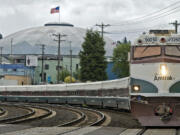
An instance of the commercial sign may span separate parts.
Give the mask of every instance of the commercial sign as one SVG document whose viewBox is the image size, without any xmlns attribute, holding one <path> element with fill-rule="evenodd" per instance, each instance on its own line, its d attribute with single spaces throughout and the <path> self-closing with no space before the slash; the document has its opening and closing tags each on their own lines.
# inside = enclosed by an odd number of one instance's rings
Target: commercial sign
<svg viewBox="0 0 180 135">
<path fill-rule="evenodd" d="M 34 66 L 34 67 L 38 66 L 38 57 L 36 56 L 31 55 L 27 55 L 26 58 L 26 66 Z"/>
</svg>

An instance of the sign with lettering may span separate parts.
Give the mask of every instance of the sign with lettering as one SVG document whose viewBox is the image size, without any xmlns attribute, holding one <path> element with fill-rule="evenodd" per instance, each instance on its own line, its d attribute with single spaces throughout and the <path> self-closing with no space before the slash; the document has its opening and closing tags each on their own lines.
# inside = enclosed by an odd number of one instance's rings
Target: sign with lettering
<svg viewBox="0 0 180 135">
<path fill-rule="evenodd" d="M 175 80 L 175 78 L 170 75 L 168 76 L 163 76 L 159 74 L 156 73 L 154 77 L 154 81 L 167 80 Z"/>
<path fill-rule="evenodd" d="M 173 45 L 178 44 L 180 45 L 180 36 L 143 36 L 136 41 L 142 41 L 141 44 L 150 44 L 151 45 L 159 43 L 172 44 L 172 45 L 175 44 Z"/>
<path fill-rule="evenodd" d="M 180 37 L 168 37 L 167 40 L 167 42 L 172 43 L 180 43 Z"/>
<path fill-rule="evenodd" d="M 157 42 L 158 40 L 158 38 L 156 37 L 146 37 L 144 38 L 145 42 Z"/>
</svg>

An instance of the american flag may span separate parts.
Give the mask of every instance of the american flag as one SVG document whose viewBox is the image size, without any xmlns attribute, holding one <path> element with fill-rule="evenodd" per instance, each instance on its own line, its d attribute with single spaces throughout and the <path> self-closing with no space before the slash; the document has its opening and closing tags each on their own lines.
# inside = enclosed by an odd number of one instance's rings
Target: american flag
<svg viewBox="0 0 180 135">
<path fill-rule="evenodd" d="M 115 41 L 111 43 L 113 44 L 111 45 L 117 45 L 117 42 Z"/>
<path fill-rule="evenodd" d="M 55 13 L 59 13 L 60 6 L 59 8 L 59 6 L 55 8 L 52 8 L 50 12 L 51 12 L 51 14 Z"/>
</svg>

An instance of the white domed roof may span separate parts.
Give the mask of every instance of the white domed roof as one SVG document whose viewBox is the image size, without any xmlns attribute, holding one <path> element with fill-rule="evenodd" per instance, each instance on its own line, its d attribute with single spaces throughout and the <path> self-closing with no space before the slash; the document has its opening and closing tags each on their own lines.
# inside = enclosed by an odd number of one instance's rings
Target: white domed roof
<svg viewBox="0 0 180 135">
<path fill-rule="evenodd" d="M 67 23 L 60 23 L 62 24 L 56 23 L 48 23 L 44 25 L 46 26 L 32 28 L 20 31 L 10 35 L 1 40 L 0 41 L 0 46 L 4 46 L 3 53 L 6 54 L 10 54 L 11 50 L 10 51 L 11 45 L 11 40 L 13 41 L 12 44 L 13 47 L 12 52 L 14 54 L 41 54 L 41 49 L 40 44 L 44 44 L 46 45 L 45 54 L 57 54 L 58 42 L 54 40 L 58 38 L 54 36 L 52 35 L 54 34 L 59 34 L 57 33 L 63 34 L 68 36 L 62 38 L 62 40 L 67 40 L 61 42 L 61 55 L 69 55 L 69 41 L 73 42 L 71 44 L 73 52 L 72 51 L 73 55 L 78 55 L 80 50 L 81 50 L 81 46 L 84 40 L 84 38 L 86 34 L 86 29 L 75 27 L 71 24 Z M 106 52 L 106 56 L 111 56 L 113 51 L 114 46 L 112 46 L 112 40 L 106 37 L 105 36 L 105 41 L 106 43 L 105 48 Z"/>
</svg>

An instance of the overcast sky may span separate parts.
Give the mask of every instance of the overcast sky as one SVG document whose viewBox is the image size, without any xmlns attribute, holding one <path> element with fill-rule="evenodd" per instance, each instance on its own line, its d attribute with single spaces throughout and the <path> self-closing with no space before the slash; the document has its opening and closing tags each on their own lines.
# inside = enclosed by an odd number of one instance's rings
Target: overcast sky
<svg viewBox="0 0 180 135">
<path fill-rule="evenodd" d="M 102 22 L 112 25 L 111 27 L 105 28 L 105 32 L 109 32 L 109 34 L 105 34 L 115 40 L 121 40 L 125 35 L 129 40 L 133 40 L 137 35 L 143 31 L 150 29 L 151 27 L 156 28 L 175 28 L 167 23 L 169 23 L 175 20 L 180 20 L 180 15 L 179 17 L 180 9 L 180 2 L 177 0 L 0 0 L 0 32 L 5 36 L 21 30 L 33 27 L 41 26 L 48 22 L 57 22 L 59 19 L 59 14 L 50 14 L 50 9 L 59 5 L 60 6 L 60 22 L 68 22 L 73 24 L 78 27 L 98 29 L 94 24 L 99 24 Z"/>
</svg>

